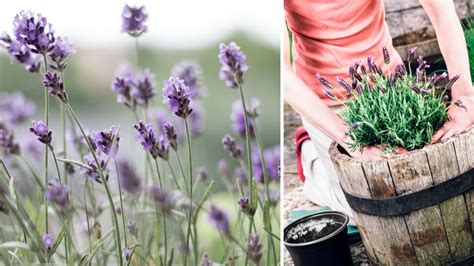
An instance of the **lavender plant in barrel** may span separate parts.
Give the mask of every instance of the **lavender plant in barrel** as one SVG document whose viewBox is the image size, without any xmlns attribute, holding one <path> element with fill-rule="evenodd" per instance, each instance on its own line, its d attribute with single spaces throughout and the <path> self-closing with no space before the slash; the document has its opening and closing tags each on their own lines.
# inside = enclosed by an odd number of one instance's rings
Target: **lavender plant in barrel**
<svg viewBox="0 0 474 266">
<path fill-rule="evenodd" d="M 448 93 L 452 85 L 459 79 L 459 75 L 448 78 L 447 73 L 428 75 L 426 70 L 430 67 L 421 55 L 415 61 L 416 48 L 412 48 L 407 59 L 409 65 L 417 63 L 416 73 L 413 73 L 402 64 L 397 65 L 394 72 L 387 74 L 383 73 L 381 67 L 376 65 L 374 58 L 369 56 L 365 65 L 359 60 L 349 68 L 351 83 L 337 77 L 337 81 L 348 93 L 348 99 L 344 103 L 345 97 L 328 81 L 316 73 L 318 80 L 327 88 L 324 92 L 331 99 L 341 102 L 345 107 L 341 114 L 350 129 L 345 133 L 351 138 L 352 142 L 348 144 L 353 150 L 365 146 L 382 146 L 386 152 L 392 152 L 400 147 L 409 150 L 418 149 L 431 142 L 432 136 L 444 123 L 448 118 Z M 387 49 L 383 46 L 382 51 L 385 64 L 390 64 L 390 58 Z"/>
</svg>

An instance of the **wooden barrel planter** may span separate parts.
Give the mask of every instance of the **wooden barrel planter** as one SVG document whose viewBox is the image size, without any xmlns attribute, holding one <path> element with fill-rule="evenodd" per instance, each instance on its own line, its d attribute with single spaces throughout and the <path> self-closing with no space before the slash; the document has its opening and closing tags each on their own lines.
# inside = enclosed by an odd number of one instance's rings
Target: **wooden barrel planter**
<svg viewBox="0 0 474 266">
<path fill-rule="evenodd" d="M 351 207 L 368 254 L 373 263 L 387 265 L 442 265 L 450 263 L 460 262 L 464 265 L 473 265 L 474 243 L 473 239 L 474 217 L 474 128 L 443 142 L 387 159 L 371 160 L 354 159 L 343 153 L 335 143 L 330 148 L 330 154 L 339 177 L 341 186 Z"/>
</svg>

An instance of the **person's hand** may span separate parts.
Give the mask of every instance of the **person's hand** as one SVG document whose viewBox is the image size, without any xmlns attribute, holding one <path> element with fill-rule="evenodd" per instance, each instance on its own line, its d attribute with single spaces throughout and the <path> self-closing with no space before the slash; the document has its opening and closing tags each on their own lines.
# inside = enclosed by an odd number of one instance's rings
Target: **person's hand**
<svg viewBox="0 0 474 266">
<path fill-rule="evenodd" d="M 474 92 L 473 94 L 455 99 L 454 98 L 448 112 L 449 117 L 448 121 L 433 135 L 432 139 L 432 143 L 435 143 L 441 140 L 447 139 L 458 133 L 462 132 L 474 125 Z"/>
</svg>

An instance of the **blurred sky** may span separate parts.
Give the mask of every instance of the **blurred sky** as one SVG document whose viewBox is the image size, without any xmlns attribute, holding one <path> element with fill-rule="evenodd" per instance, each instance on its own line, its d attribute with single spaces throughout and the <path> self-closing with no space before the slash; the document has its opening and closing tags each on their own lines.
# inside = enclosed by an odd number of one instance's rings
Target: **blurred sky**
<svg viewBox="0 0 474 266">
<path fill-rule="evenodd" d="M 44 14 L 59 35 L 67 34 L 76 46 L 92 46 L 99 47 L 131 45 L 129 36 L 120 33 L 121 25 L 121 12 L 125 3 L 132 5 L 146 5 L 149 14 L 148 23 L 149 31 L 140 39 L 141 43 L 158 47 L 175 48 L 194 48 L 203 47 L 222 39 L 228 34 L 237 31 L 242 31 L 262 41 L 275 47 L 279 46 L 279 28 L 282 11 L 282 2 L 277 0 L 159 0 L 155 1 L 147 0 L 137 1 L 87 0 L 75 1 L 53 0 L 44 1 L 34 0 L 17 0 L 3 2 L 0 11 L 0 32 L 6 31 L 11 33 L 13 17 L 21 10 L 30 10 Z"/>
</svg>

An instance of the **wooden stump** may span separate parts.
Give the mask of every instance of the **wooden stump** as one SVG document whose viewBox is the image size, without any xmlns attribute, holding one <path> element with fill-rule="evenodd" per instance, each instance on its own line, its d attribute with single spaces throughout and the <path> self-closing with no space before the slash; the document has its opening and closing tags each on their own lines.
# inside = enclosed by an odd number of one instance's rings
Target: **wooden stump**
<svg viewBox="0 0 474 266">
<path fill-rule="evenodd" d="M 411 265 L 415 264 L 430 265 L 439 265 L 459 261 L 473 254 L 474 248 L 473 234 L 474 222 L 474 190 L 470 190 L 420 209 L 409 211 L 396 215 L 385 215 L 366 214 L 359 208 L 351 206 L 369 256 L 374 262 L 386 265 Z M 331 145 L 330 153 L 337 172 L 339 176 L 341 186 L 347 194 L 369 200 L 378 204 L 386 199 L 390 200 L 405 195 L 411 195 L 450 180 L 474 168 L 474 128 L 444 142 L 427 146 L 422 149 L 380 160 L 361 160 L 352 158 L 345 154 L 341 153 L 336 144 Z"/>
</svg>

